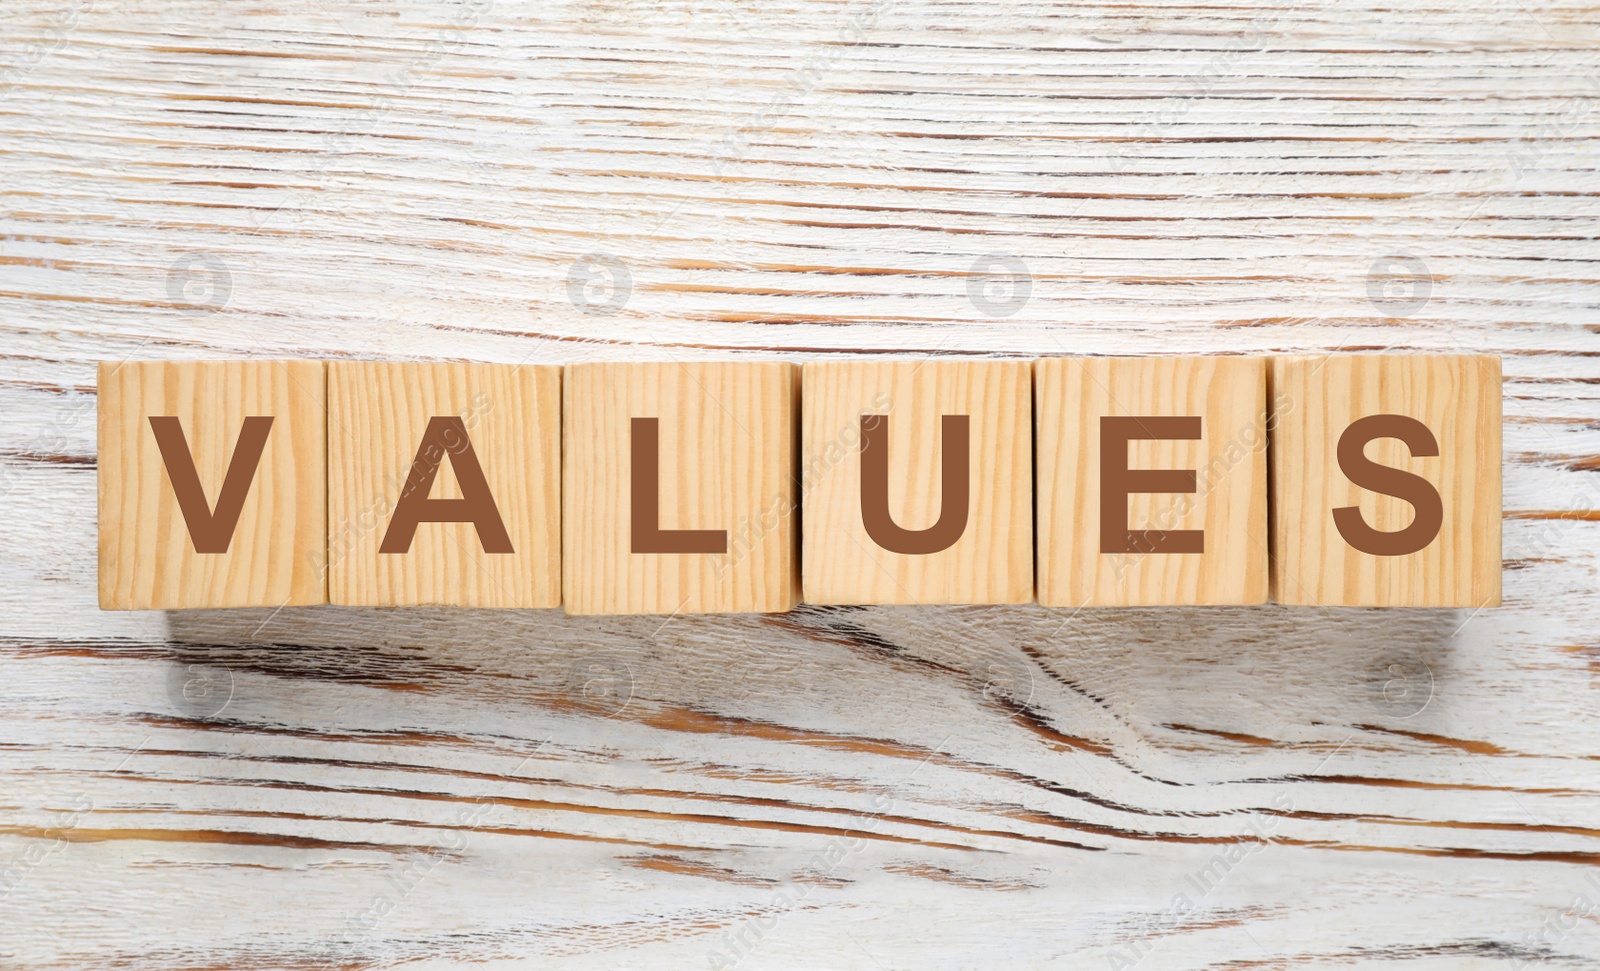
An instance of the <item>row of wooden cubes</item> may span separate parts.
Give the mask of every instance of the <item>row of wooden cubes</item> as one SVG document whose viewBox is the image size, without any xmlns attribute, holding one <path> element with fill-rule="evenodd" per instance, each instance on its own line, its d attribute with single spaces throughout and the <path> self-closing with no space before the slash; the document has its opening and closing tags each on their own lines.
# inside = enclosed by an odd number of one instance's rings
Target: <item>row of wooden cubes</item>
<svg viewBox="0 0 1600 971">
<path fill-rule="evenodd" d="M 1263 603 L 1479 607 L 1500 601 L 1500 361 L 1495 357 L 1390 354 L 1288 357 L 1080 358 L 805 363 L 598 363 L 573 366 L 290 361 L 104 363 L 99 385 L 100 605 L 111 610 L 338 604 L 550 608 L 580 613 L 782 612 L 802 601 L 823 604 L 1013 604 L 1034 601 L 1060 607 Z"/>
</svg>

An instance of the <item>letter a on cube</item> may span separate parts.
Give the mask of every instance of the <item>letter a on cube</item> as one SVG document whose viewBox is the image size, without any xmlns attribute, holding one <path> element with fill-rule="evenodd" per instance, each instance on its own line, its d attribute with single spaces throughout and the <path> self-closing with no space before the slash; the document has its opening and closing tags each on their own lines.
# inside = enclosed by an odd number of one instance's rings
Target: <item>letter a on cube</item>
<svg viewBox="0 0 1600 971">
<path fill-rule="evenodd" d="M 1048 358 L 1035 363 L 1039 601 L 1049 607 L 1262 604 L 1268 594 L 1265 365 L 1262 359 L 1231 357 L 1153 358 Z"/>
<path fill-rule="evenodd" d="M 1029 419 L 1031 378 L 1028 361 L 847 362 L 806 364 L 803 371 L 804 590 L 807 601 L 822 604 L 1012 604 L 1032 601 L 1032 520 Z"/>
<path fill-rule="evenodd" d="M 490 608 L 550 608 L 560 604 L 560 367 L 506 364 L 334 362 L 329 368 L 329 537 L 327 557 L 331 602 L 346 605 L 389 606 L 439 605 Z"/>
<path fill-rule="evenodd" d="M 162 609 L 300 606 L 327 602 L 321 559 L 325 544 L 324 363 L 304 361 L 101 363 L 98 388 L 99 598 L 102 609 Z"/>
<path fill-rule="evenodd" d="M 1286 604 L 1473 608 L 1499 605 L 1501 592 L 1501 370 L 1498 356 L 1377 354 L 1278 357 L 1271 360 L 1273 509 L 1273 599 Z"/>
<path fill-rule="evenodd" d="M 787 611 L 798 601 L 796 450 L 797 368 L 787 363 L 585 363 L 567 368 L 564 413 L 565 430 L 564 607 L 572 614 L 653 614 Z"/>
</svg>

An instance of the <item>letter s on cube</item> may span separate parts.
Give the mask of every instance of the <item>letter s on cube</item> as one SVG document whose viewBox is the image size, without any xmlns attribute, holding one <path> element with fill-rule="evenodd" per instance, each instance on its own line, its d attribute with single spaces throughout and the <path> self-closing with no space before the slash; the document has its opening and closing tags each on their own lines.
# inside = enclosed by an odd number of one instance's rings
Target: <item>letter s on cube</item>
<svg viewBox="0 0 1600 971">
<path fill-rule="evenodd" d="M 1284 604 L 1472 608 L 1499 605 L 1501 592 L 1501 370 L 1498 356 L 1371 354 L 1279 357 L 1271 360 L 1273 511 L 1273 599 Z"/>
</svg>

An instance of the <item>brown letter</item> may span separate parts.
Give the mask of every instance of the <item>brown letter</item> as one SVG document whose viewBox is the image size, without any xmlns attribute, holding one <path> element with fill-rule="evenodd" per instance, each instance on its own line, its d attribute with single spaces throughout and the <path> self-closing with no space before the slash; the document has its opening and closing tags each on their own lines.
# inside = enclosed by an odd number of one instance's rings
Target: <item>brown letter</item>
<svg viewBox="0 0 1600 971">
<path fill-rule="evenodd" d="M 941 506 L 939 518 L 932 526 L 921 530 L 906 530 L 895 524 L 889 511 L 888 494 L 888 415 L 863 415 L 860 420 L 861 436 L 861 462 L 860 485 L 862 520 L 869 537 L 883 549 L 902 554 L 927 554 L 939 552 L 952 546 L 963 534 L 969 515 L 970 420 L 968 415 L 941 415 Z"/>
<path fill-rule="evenodd" d="M 1405 555 L 1419 551 L 1429 545 L 1439 533 L 1443 520 L 1442 500 L 1434 487 L 1420 476 L 1372 462 L 1364 454 L 1365 444 L 1379 438 L 1395 438 L 1404 443 L 1415 457 L 1439 456 L 1439 447 L 1433 434 L 1422 422 L 1410 417 L 1391 414 L 1380 414 L 1361 418 L 1351 424 L 1341 436 L 1336 450 L 1340 469 L 1352 483 L 1362 488 L 1401 499 L 1414 507 L 1415 515 L 1411 525 L 1391 533 L 1373 529 L 1363 519 L 1357 506 L 1334 508 L 1332 513 L 1337 530 L 1348 544 L 1361 552 L 1383 556 Z"/>
<path fill-rule="evenodd" d="M 1128 465 L 1128 443 L 1133 440 L 1199 440 L 1202 436 L 1202 419 L 1197 416 L 1158 417 L 1108 417 L 1101 417 L 1101 494 L 1100 525 L 1102 553 L 1202 553 L 1204 549 L 1204 530 L 1129 530 L 1128 499 L 1129 493 L 1196 493 L 1196 474 L 1194 470 L 1129 470 Z"/>
<path fill-rule="evenodd" d="M 728 547 L 727 532 L 723 530 L 660 530 L 659 489 L 659 418 L 631 418 L 631 550 L 635 553 L 726 553 Z"/>
<path fill-rule="evenodd" d="M 463 419 L 458 416 L 435 416 L 430 419 L 379 552 L 403 554 L 409 552 L 418 526 L 421 522 L 473 522 L 485 553 L 514 553 L 513 546 L 467 433 Z M 428 494 L 446 454 L 452 456 L 450 460 L 463 496 L 457 499 L 429 499 Z"/>
<path fill-rule="evenodd" d="M 246 416 L 213 511 L 209 507 L 179 418 L 170 416 L 150 416 L 149 421 L 196 553 L 227 553 L 274 419 L 269 416 Z"/>
</svg>

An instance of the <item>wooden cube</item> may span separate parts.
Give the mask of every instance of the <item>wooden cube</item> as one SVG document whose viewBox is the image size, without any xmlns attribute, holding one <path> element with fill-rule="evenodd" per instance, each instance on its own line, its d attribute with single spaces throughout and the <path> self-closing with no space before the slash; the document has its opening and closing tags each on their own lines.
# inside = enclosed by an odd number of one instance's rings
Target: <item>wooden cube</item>
<svg viewBox="0 0 1600 971">
<path fill-rule="evenodd" d="M 791 609 L 798 599 L 796 451 L 797 368 L 787 363 L 594 363 L 569 366 L 565 379 L 564 608 L 572 614 L 778 612 Z"/>
<path fill-rule="evenodd" d="M 842 362 L 806 363 L 803 373 L 803 580 L 805 600 L 821 604 L 1012 604 L 1032 601 L 1032 517 L 1029 363 L 1024 361 Z"/>
<path fill-rule="evenodd" d="M 390 606 L 439 605 L 491 608 L 550 608 L 560 604 L 560 367 L 504 364 L 333 362 L 329 367 L 329 592 L 333 604 Z"/>
<path fill-rule="evenodd" d="M 1035 363 L 1039 602 L 1057 607 L 1228 604 L 1260 604 L 1268 595 L 1265 361 L 1258 358 L 1222 357 L 1048 358 Z"/>
<path fill-rule="evenodd" d="M 1272 439 L 1272 584 L 1274 600 L 1287 604 L 1437 607 L 1498 606 L 1501 590 L 1501 370 L 1498 356 L 1384 354 L 1280 357 L 1271 360 L 1270 383 L 1274 409 Z"/>
<path fill-rule="evenodd" d="M 307 361 L 101 363 L 98 394 L 99 600 L 102 609 L 169 609 L 325 604 L 327 588 L 317 562 L 325 547 L 325 364 Z"/>
</svg>

